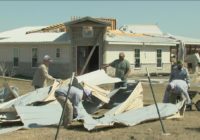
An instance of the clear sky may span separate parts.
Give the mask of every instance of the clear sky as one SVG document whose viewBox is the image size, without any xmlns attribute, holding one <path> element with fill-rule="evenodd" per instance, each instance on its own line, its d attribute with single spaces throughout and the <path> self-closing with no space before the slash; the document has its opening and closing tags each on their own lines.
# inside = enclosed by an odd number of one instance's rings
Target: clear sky
<svg viewBox="0 0 200 140">
<path fill-rule="evenodd" d="M 71 16 L 78 16 L 82 17 L 86 16 L 97 17 L 109 17 L 117 19 L 117 28 L 125 24 L 156 24 L 160 27 L 163 32 L 170 33 L 176 35 L 180 35 L 188 37 L 199 38 L 200 40 L 200 1 L 135 1 L 83 1 L 85 0 L 79 1 L 30 1 L 0 1 L 0 32 L 20 27 L 27 26 L 39 26 L 50 25 L 70 21 Z"/>
</svg>

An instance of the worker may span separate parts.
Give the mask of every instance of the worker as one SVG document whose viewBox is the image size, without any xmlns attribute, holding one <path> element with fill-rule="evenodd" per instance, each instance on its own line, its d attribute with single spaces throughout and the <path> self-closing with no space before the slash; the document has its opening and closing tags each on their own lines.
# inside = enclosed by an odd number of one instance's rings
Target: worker
<svg viewBox="0 0 200 140">
<path fill-rule="evenodd" d="M 177 67 L 176 60 L 176 58 L 174 54 L 171 54 L 171 71 Z"/>
<path fill-rule="evenodd" d="M 191 100 L 188 93 L 188 83 L 187 85 L 186 81 L 182 80 L 174 80 L 170 82 L 167 86 L 163 100 L 164 103 L 174 103 L 174 104 L 176 103 L 178 98 L 180 97 L 181 99 L 182 100 L 186 99 L 186 104 L 190 105 L 191 104 Z"/>
<path fill-rule="evenodd" d="M 195 73 L 197 74 L 199 70 L 198 71 L 199 67 L 200 59 L 199 52 L 197 51 L 193 51 L 193 53 L 192 51 L 190 55 L 189 53 L 185 59 L 187 61 L 188 65 L 189 69 L 190 67 L 191 73 L 192 73 L 196 74 Z"/>
<path fill-rule="evenodd" d="M 61 105 L 64 109 L 65 101 L 66 101 L 66 97 L 68 98 L 66 104 L 63 119 L 63 124 L 65 128 L 69 128 L 73 119 L 77 117 L 78 113 L 77 108 L 78 108 L 78 104 L 83 100 L 86 100 L 92 102 L 91 95 L 92 97 L 91 91 L 79 85 L 79 87 L 75 86 L 71 86 L 71 87 L 68 94 L 69 85 L 64 85 L 60 87 L 60 88 L 55 91 L 55 96 L 57 100 Z"/>
<path fill-rule="evenodd" d="M 110 66 L 116 69 L 115 74 L 115 76 L 121 79 L 122 81 L 117 83 L 116 82 L 114 87 L 116 88 L 123 87 L 127 87 L 127 78 L 131 71 L 130 69 L 130 65 L 129 61 L 125 59 L 125 55 L 124 52 L 120 52 L 119 55 L 119 59 L 114 60 L 114 61 L 109 64 L 103 66 L 103 68 L 109 67 Z"/>
<path fill-rule="evenodd" d="M 190 87 L 190 80 L 189 73 L 187 69 L 187 67 L 186 69 L 183 65 L 183 62 L 181 61 L 177 61 L 176 67 L 173 68 L 170 75 L 169 82 L 171 82 L 173 80 L 182 80 L 186 81 L 186 82 L 188 86 L 189 89 Z"/>
<path fill-rule="evenodd" d="M 45 55 L 43 58 L 43 62 L 37 69 L 34 74 L 32 84 L 33 85 L 35 89 L 41 88 L 47 85 L 47 80 L 51 80 L 53 81 L 56 79 L 54 78 L 50 75 L 49 76 L 48 69 L 49 65 L 52 61 L 51 57 L 49 55 Z"/>
</svg>

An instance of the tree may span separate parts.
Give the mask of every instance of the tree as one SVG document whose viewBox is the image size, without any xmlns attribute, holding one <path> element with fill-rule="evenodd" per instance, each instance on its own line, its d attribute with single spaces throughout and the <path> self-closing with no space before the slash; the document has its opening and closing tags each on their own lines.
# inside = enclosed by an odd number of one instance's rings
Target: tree
<svg viewBox="0 0 200 140">
<path fill-rule="evenodd" d="M 6 73 L 8 70 L 8 65 L 7 67 L 5 62 L 1 62 L 0 65 L 0 71 L 3 77 L 5 77 Z"/>
</svg>

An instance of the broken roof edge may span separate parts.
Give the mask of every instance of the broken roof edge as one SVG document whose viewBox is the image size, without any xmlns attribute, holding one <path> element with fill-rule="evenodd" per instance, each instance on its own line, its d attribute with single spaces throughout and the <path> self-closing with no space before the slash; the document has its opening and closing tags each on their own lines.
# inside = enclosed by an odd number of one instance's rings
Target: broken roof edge
<svg viewBox="0 0 200 140">
<path fill-rule="evenodd" d="M 59 24 L 55 24 L 51 25 L 38 29 L 27 31 L 26 34 L 35 33 L 41 32 L 45 33 L 45 31 L 50 30 L 57 29 L 61 27 L 65 26 L 64 23 L 57 23 Z M 63 32 L 64 32 L 64 31 L 63 30 Z"/>
<path fill-rule="evenodd" d="M 119 29 L 119 30 L 129 33 L 139 33 L 148 34 L 163 35 L 163 33 L 160 28 L 157 24 L 124 24 L 126 25 L 122 25 Z"/>
</svg>

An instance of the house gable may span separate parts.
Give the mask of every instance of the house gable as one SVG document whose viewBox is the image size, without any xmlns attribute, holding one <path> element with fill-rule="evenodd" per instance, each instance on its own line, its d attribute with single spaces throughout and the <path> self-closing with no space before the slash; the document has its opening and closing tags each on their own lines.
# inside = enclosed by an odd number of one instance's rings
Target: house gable
<svg viewBox="0 0 200 140">
<path fill-rule="evenodd" d="M 86 17 L 82 18 L 72 21 L 64 23 L 66 27 L 67 26 L 82 26 L 86 25 L 91 26 L 96 26 L 103 27 L 110 26 L 110 23 L 99 20 L 94 18 L 89 17 Z"/>
</svg>

